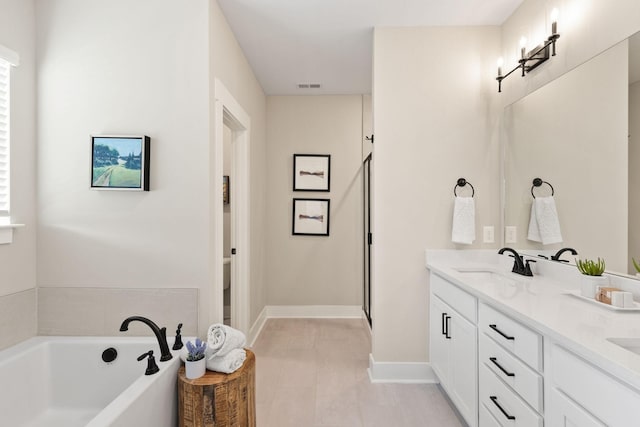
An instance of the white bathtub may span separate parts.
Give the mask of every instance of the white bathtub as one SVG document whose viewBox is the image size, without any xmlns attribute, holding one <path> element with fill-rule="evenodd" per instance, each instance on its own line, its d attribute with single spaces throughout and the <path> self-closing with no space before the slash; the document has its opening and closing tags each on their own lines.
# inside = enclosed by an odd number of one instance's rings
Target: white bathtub
<svg viewBox="0 0 640 427">
<path fill-rule="evenodd" d="M 0 425 L 13 427 L 28 426 L 65 427 L 88 426 L 92 427 L 115 426 L 131 427 L 136 426 L 173 427 L 177 425 L 177 371 L 181 363 L 176 350 L 173 358 L 166 362 L 160 362 L 160 352 L 156 338 L 117 337 L 36 337 L 0 352 Z M 147 359 L 137 362 L 137 357 L 152 349 L 160 372 L 146 377 Z M 102 352 L 109 347 L 116 348 L 118 357 L 112 363 L 105 363 L 102 359 Z M 170 347 L 174 339 L 169 338 Z"/>
</svg>

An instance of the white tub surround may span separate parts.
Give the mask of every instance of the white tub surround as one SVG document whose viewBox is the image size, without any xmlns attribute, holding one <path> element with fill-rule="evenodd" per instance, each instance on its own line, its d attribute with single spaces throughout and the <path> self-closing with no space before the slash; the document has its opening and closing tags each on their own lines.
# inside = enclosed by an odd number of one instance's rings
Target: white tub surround
<svg viewBox="0 0 640 427">
<path fill-rule="evenodd" d="M 177 426 L 177 372 L 180 365 L 179 351 L 172 351 L 174 358 L 165 362 L 159 362 L 160 352 L 156 338 L 102 337 L 35 337 L 0 352 L 0 382 L 3 386 L 0 392 L 0 412 L 2 416 L 2 425 L 20 426 L 73 427 L 77 426 L 107 427 L 143 425 L 169 427 Z M 159 370 L 156 374 L 146 376 L 147 360 L 137 361 L 137 357 L 153 349 Z M 103 351 L 111 347 L 115 348 L 118 354 L 116 359 L 108 363 L 102 360 Z"/>
<path fill-rule="evenodd" d="M 467 313 L 468 322 L 476 331 L 480 348 L 467 348 L 478 356 L 475 377 L 478 381 L 477 411 L 467 410 L 470 426 L 479 421 L 481 425 L 500 425 L 510 422 L 508 416 L 516 416 L 517 425 L 537 425 L 554 426 L 569 422 L 579 425 L 629 425 L 630 420 L 640 418 L 640 355 L 615 344 L 611 339 L 624 338 L 621 344 L 640 343 L 640 312 L 618 312 L 591 304 L 565 293 L 579 290 L 580 275 L 575 267 L 553 262 L 537 262 L 533 277 L 526 277 L 511 273 L 512 258 L 497 255 L 495 251 L 426 251 L 427 266 L 431 272 L 431 290 L 432 304 L 447 295 L 460 294 L 465 298 L 449 298 L 457 307 L 458 312 Z M 439 335 L 440 321 L 432 315 L 431 333 L 432 337 L 431 358 L 435 373 L 441 376 L 435 365 L 442 347 L 434 344 Z M 612 285 L 638 293 L 638 282 L 617 276 L 610 276 Z M 506 371 L 499 370 L 487 355 L 499 359 Z M 475 312 L 460 305 L 466 301 L 477 310 L 477 322 L 474 317 Z M 504 412 L 489 397 L 501 394 L 499 402 Z M 451 316 L 452 306 L 446 306 L 443 317 Z M 442 330 L 454 334 L 449 321 Z M 609 396 L 607 404 L 597 404 L 603 396 Z M 450 385 L 444 389 L 451 394 L 457 384 Z M 465 404 L 476 401 L 472 395 Z"/>
</svg>

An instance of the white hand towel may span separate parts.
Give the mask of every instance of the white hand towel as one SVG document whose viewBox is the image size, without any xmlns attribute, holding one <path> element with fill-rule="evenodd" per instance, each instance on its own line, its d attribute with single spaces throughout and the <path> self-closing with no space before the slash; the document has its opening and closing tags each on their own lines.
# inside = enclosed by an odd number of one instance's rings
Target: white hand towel
<svg viewBox="0 0 640 427">
<path fill-rule="evenodd" d="M 235 349 L 241 348 L 246 345 L 246 337 L 241 331 L 222 324 L 214 324 L 209 327 L 207 336 L 208 350 L 207 357 L 210 359 L 217 356 L 219 357 L 227 355 L 230 352 Z"/>
<path fill-rule="evenodd" d="M 563 241 L 560 229 L 560 225 L 554 198 L 551 195 L 546 197 L 538 197 L 533 201 L 532 206 L 528 237 L 529 240 L 540 242 L 544 245 L 559 243 Z"/>
<path fill-rule="evenodd" d="M 455 197 L 452 232 L 452 242 L 464 244 L 472 244 L 475 239 L 475 206 L 473 197 Z"/>
<path fill-rule="evenodd" d="M 228 374 L 234 372 L 242 366 L 246 358 L 246 351 L 242 348 L 237 348 L 232 350 L 224 356 L 216 356 L 207 360 L 206 364 L 206 368 L 211 371 L 220 372 Z"/>
</svg>

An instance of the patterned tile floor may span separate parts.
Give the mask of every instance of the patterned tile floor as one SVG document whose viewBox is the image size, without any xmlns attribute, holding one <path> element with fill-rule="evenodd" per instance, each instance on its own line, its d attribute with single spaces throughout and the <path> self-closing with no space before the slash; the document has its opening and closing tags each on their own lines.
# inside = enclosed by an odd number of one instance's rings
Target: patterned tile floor
<svg viewBox="0 0 640 427">
<path fill-rule="evenodd" d="M 451 427 L 463 425 L 437 385 L 417 384 L 370 384 L 367 372 L 370 349 L 370 335 L 363 322 L 357 319 L 270 319 L 266 323 L 253 348 L 257 358 L 256 375 L 256 406 L 258 427 L 425 427 Z"/>
</svg>

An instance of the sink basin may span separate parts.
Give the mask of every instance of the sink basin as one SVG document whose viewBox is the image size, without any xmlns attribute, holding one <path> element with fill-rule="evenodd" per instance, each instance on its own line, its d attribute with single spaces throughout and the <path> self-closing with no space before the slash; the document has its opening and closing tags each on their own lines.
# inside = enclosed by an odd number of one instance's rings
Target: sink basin
<svg viewBox="0 0 640 427">
<path fill-rule="evenodd" d="M 521 281 L 516 280 L 516 278 L 507 276 L 511 273 L 504 274 L 495 270 L 488 268 L 471 268 L 465 267 L 463 268 L 454 268 L 455 271 L 461 274 L 465 278 L 473 281 L 484 282 L 484 283 L 489 282 L 495 285 L 505 288 L 511 288 L 516 287 L 521 284 Z"/>
<path fill-rule="evenodd" d="M 640 338 L 607 338 L 608 341 L 636 354 L 640 355 Z"/>
<path fill-rule="evenodd" d="M 459 273 L 462 273 L 465 277 L 470 278 L 485 280 L 495 280 L 504 279 L 505 276 L 493 270 L 485 268 L 455 268 L 454 270 Z"/>
</svg>

